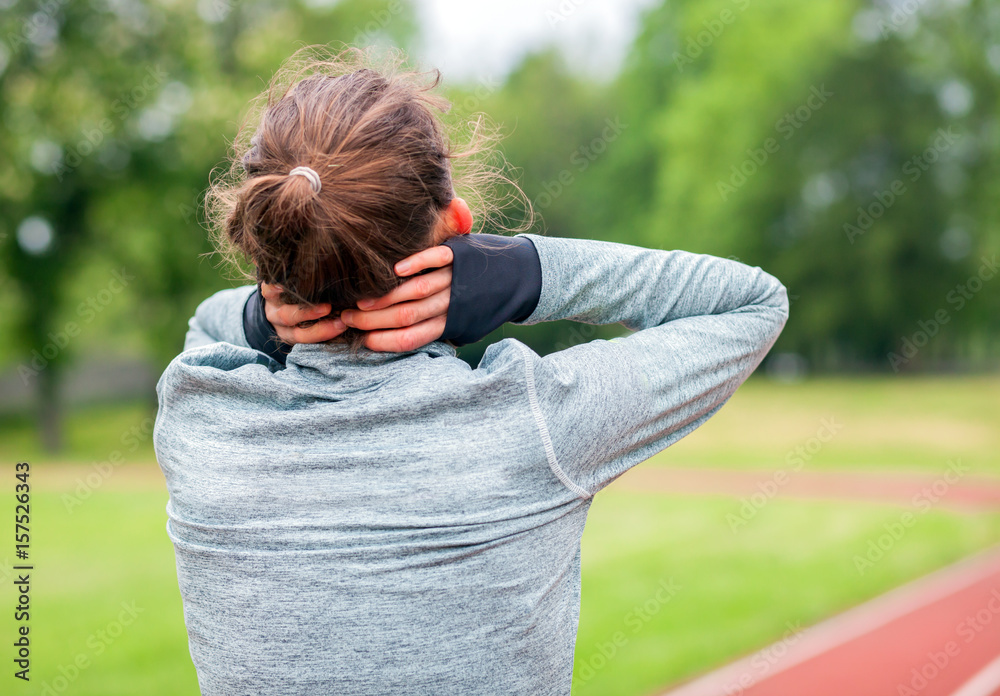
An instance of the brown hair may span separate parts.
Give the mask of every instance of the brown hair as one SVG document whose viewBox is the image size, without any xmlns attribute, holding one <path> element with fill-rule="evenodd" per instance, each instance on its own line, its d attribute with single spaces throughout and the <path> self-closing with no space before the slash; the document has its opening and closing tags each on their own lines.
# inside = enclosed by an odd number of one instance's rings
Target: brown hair
<svg viewBox="0 0 1000 696">
<path fill-rule="evenodd" d="M 480 218 L 499 212 L 505 200 L 522 199 L 526 216 L 518 231 L 531 226 L 531 204 L 496 162 L 496 132 L 480 114 L 469 124 L 468 145 L 456 151 L 440 115 L 449 111 L 450 101 L 432 93 L 442 79 L 437 70 L 424 73 L 404 69 L 405 57 L 398 49 L 377 58 L 371 49 L 347 48 L 333 54 L 324 47 L 306 46 L 295 53 L 274 76 L 268 88 L 257 97 L 234 143 L 228 172 L 214 180 L 205 201 L 219 252 L 233 262 L 242 254 L 256 266 L 256 277 L 245 276 L 253 282 L 279 283 L 284 289 L 282 301 L 305 304 L 332 303 L 331 317 L 366 297 L 381 297 L 406 280 L 395 275 L 394 263 L 432 245 L 432 229 L 458 188 Z M 355 355 L 363 346 L 366 332 L 349 327 L 335 342 L 348 344 Z M 288 176 L 296 166 L 308 166 L 320 175 L 321 189 L 317 194 L 306 176 Z M 509 192 L 497 197 L 497 183 Z"/>
</svg>

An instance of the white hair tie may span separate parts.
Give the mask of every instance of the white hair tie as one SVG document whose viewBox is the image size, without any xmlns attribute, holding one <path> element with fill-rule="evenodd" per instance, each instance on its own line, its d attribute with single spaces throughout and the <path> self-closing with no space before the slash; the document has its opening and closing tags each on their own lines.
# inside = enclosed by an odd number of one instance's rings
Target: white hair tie
<svg viewBox="0 0 1000 696">
<path fill-rule="evenodd" d="M 304 176 L 309 181 L 314 192 L 319 193 L 322 187 L 319 174 L 311 168 L 307 166 L 297 166 L 290 171 L 288 176 L 293 176 L 297 175 Z"/>
</svg>

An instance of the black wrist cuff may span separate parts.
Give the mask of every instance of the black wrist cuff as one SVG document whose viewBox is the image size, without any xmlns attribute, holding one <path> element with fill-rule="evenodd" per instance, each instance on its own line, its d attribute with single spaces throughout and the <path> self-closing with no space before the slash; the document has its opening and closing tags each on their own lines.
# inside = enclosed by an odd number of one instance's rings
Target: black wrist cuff
<svg viewBox="0 0 1000 696">
<path fill-rule="evenodd" d="M 244 331 L 248 344 L 255 349 L 266 354 L 284 366 L 287 354 L 291 351 L 291 346 L 282 342 L 277 337 L 273 325 L 267 320 L 259 286 L 249 297 L 244 307 L 243 317 Z"/>
<path fill-rule="evenodd" d="M 534 245 L 529 238 L 479 233 L 451 237 L 445 243 L 454 253 L 450 302 L 444 334 L 439 340 L 448 340 L 458 347 L 480 340 L 504 323 L 525 320 L 532 314 L 538 303 L 541 290 L 541 265 Z"/>
</svg>

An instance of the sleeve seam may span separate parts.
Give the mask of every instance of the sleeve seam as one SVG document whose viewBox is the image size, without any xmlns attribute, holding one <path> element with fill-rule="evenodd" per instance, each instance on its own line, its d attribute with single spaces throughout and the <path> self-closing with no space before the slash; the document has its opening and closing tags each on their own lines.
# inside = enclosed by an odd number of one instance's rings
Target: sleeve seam
<svg viewBox="0 0 1000 696">
<path fill-rule="evenodd" d="M 564 486 L 579 497 L 585 499 L 591 498 L 592 494 L 572 481 L 559 464 L 551 439 L 550 433 L 538 403 L 533 367 L 532 362 L 525 346 L 519 345 L 524 364 L 529 403 L 546 455 L 549 468 Z"/>
</svg>

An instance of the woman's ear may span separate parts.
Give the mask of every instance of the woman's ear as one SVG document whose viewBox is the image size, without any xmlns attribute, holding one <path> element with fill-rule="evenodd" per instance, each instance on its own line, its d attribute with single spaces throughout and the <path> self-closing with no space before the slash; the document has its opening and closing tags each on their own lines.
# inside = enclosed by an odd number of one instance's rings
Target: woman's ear
<svg viewBox="0 0 1000 696">
<path fill-rule="evenodd" d="M 455 197 L 442 212 L 434 229 L 432 240 L 434 245 L 440 245 L 453 236 L 470 233 L 473 225 L 473 216 L 467 203 L 463 199 Z"/>
<path fill-rule="evenodd" d="M 464 199 L 456 197 L 451 202 L 448 207 L 449 226 L 454 233 L 461 234 L 470 234 L 473 224 L 473 217 L 470 208 Z"/>
</svg>

